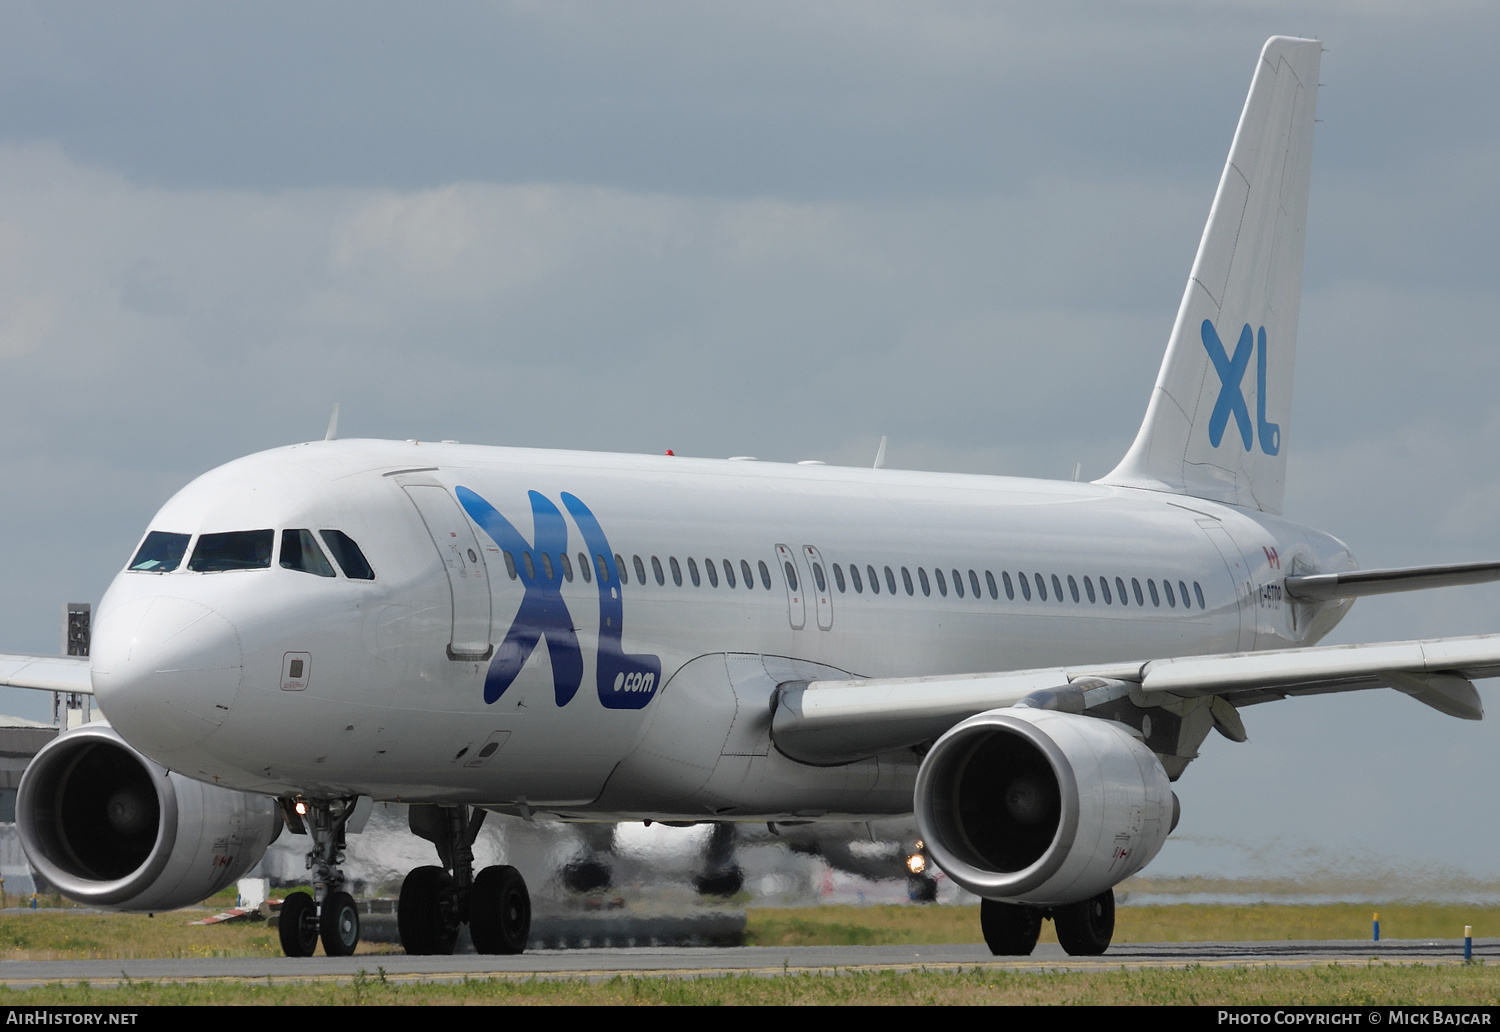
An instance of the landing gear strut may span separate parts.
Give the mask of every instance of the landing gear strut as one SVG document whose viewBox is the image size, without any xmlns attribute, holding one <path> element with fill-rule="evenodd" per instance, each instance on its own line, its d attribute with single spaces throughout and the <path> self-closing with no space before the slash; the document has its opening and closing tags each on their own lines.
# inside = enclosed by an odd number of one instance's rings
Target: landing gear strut
<svg viewBox="0 0 1500 1032">
<path fill-rule="evenodd" d="M 311 873 L 315 893 L 293 892 L 283 903 L 278 921 L 279 937 L 285 956 L 306 957 L 313 954 L 320 939 L 328 956 L 352 956 L 359 941 L 359 915 L 354 899 L 344 888 L 346 879 L 339 866 L 344 862 L 345 828 L 355 809 L 356 798 L 301 800 L 283 799 L 281 803 L 288 825 L 294 832 L 309 831 L 313 842 L 305 860 Z"/>
<path fill-rule="evenodd" d="M 518 954 L 524 950 L 529 934 L 531 915 L 530 898 L 521 874 L 512 866 L 491 866 L 474 875 L 472 847 L 487 813 L 467 806 L 412 805 L 408 813 L 412 832 L 435 844 L 442 866 L 416 867 L 403 882 L 398 904 L 398 930 L 407 954 L 444 955 L 453 953 L 461 924 L 468 923 L 476 951 L 487 954 Z"/>
</svg>

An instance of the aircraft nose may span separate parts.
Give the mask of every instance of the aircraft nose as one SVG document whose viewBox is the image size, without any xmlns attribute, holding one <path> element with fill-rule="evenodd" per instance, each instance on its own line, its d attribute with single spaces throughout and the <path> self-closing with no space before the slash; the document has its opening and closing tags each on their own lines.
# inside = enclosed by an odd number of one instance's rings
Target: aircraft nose
<svg viewBox="0 0 1500 1032">
<path fill-rule="evenodd" d="M 242 679 L 243 660 L 240 636 L 231 621 L 202 603 L 178 597 L 160 596 L 130 600 L 101 613 L 91 644 L 91 673 L 96 699 L 111 724 L 132 744 L 154 758 L 168 757 L 175 748 L 200 742 L 215 730 L 229 712 Z"/>
</svg>

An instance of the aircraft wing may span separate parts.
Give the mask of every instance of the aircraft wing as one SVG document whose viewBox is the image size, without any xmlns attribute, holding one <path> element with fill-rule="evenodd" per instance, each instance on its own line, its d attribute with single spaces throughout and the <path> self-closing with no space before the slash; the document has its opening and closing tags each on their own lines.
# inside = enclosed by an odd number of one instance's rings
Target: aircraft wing
<svg viewBox="0 0 1500 1032">
<path fill-rule="evenodd" d="M 1477 636 L 1183 657 L 1119 664 L 1100 664 L 979 674 L 898 679 L 792 682 L 777 688 L 770 731 L 778 749 L 795 760 L 832 765 L 933 740 L 960 720 L 987 710 L 1016 705 L 1033 693 L 1062 688 L 1070 693 L 1029 703 L 1081 711 L 1141 691 L 1185 698 L 1214 696 L 1232 705 L 1213 709 L 1216 722 L 1230 738 L 1243 738 L 1243 730 L 1232 708 L 1286 697 L 1384 687 L 1393 688 L 1447 714 L 1465 719 L 1480 719 L 1484 709 L 1472 679 L 1500 676 L 1500 633 Z"/>
<path fill-rule="evenodd" d="M 66 692 L 93 695 L 88 657 L 46 656 L 11 654 L 0 654 L 0 687 L 13 687 Z"/>
</svg>

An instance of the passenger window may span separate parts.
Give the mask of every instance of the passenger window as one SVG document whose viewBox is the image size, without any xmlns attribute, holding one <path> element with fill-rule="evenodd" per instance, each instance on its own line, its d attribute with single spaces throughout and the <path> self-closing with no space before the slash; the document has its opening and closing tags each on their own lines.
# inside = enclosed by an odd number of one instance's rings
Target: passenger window
<svg viewBox="0 0 1500 1032">
<path fill-rule="evenodd" d="M 896 592 L 896 584 L 894 575 L 891 567 L 885 565 L 884 570 L 886 583 L 890 594 L 895 596 Z M 910 595 L 910 581 L 908 576 L 908 592 Z"/>
<path fill-rule="evenodd" d="M 1173 608 L 1177 607 L 1172 585 L 1169 580 L 1164 579 L 1163 584 L 1163 588 L 1169 607 Z"/>
<path fill-rule="evenodd" d="M 1042 574 L 1037 572 L 1033 575 L 1039 601 L 1047 601 L 1048 597 L 1045 582 Z"/>
<path fill-rule="evenodd" d="M 1017 576 L 1023 597 L 1023 600 L 1028 601 L 1032 600 L 1032 592 L 1029 579 L 1024 572 L 1018 572 Z"/>
<path fill-rule="evenodd" d="M 723 562 L 724 576 L 727 587 L 731 589 L 736 587 L 736 581 L 734 569 L 732 563 L 726 559 Z"/>
<path fill-rule="evenodd" d="M 1113 604 L 1108 578 L 1102 575 L 1099 583 L 1102 596 L 1106 604 Z"/>
<path fill-rule="evenodd" d="M 658 586 L 664 586 L 665 582 L 665 577 L 663 569 L 658 557 L 652 555 L 651 562 L 652 572 Z"/>
<path fill-rule="evenodd" d="M 956 569 L 952 571 L 952 580 L 956 596 L 962 599 L 965 595 L 965 589 L 962 574 Z M 975 580 L 975 594 L 978 595 L 977 582 L 977 577 Z"/>
<path fill-rule="evenodd" d="M 981 597 L 981 591 L 977 572 L 973 569 L 969 569 L 969 581 L 973 597 L 977 600 Z"/>
<path fill-rule="evenodd" d="M 754 583 L 754 579 L 752 571 L 748 561 L 742 559 L 740 563 L 742 578 L 744 584 L 747 590 L 753 590 Z"/>
<path fill-rule="evenodd" d="M 603 585 L 608 583 L 610 579 L 610 575 L 607 562 L 605 558 L 602 554 L 596 554 L 595 559 L 595 564 L 597 571 L 600 584 Z"/>
<path fill-rule="evenodd" d="M 769 590 L 771 587 L 771 577 L 766 563 L 762 560 L 758 560 L 758 567 L 762 584 L 765 589 Z"/>
<path fill-rule="evenodd" d="M 290 529 L 284 531 L 279 561 L 282 567 L 329 578 L 336 576 L 332 566 L 322 554 L 311 531 L 306 529 Z"/>
<path fill-rule="evenodd" d="M 188 565 L 189 570 L 197 572 L 222 572 L 266 568 L 270 567 L 274 534 L 273 530 L 256 530 L 200 535 Z"/>
<path fill-rule="evenodd" d="M 1160 607 L 1160 600 L 1154 579 L 1148 579 L 1147 583 L 1150 596 L 1154 607 Z"/>
<path fill-rule="evenodd" d="M 794 568 L 789 560 L 784 563 L 784 571 L 789 588 L 794 592 L 798 590 L 798 585 L 796 573 Z"/>
<path fill-rule="evenodd" d="M 1091 605 L 1097 603 L 1095 591 L 1091 577 L 1085 575 L 1084 580 L 1085 591 Z"/>
<path fill-rule="evenodd" d="M 860 572 L 857 565 L 851 563 L 849 570 L 850 579 L 857 594 L 863 594 L 863 585 Z M 837 564 L 835 568 L 837 571 Z"/>
<path fill-rule="evenodd" d="M 931 590 L 927 574 L 924 568 L 919 567 L 918 572 L 918 577 L 922 591 L 925 596 L 930 596 Z M 909 587 L 910 582 L 908 577 L 908 593 L 911 593 Z"/>
<path fill-rule="evenodd" d="M 1054 596 L 1059 603 L 1064 602 L 1063 590 L 1057 574 L 1051 574 L 1051 581 Z"/>
<path fill-rule="evenodd" d="M 1118 597 L 1122 606 L 1128 605 L 1127 591 L 1123 579 L 1117 576 L 1115 582 Z M 1137 586 L 1137 594 L 1139 594 L 1138 585 Z"/>
<path fill-rule="evenodd" d="M 840 593 L 846 593 L 846 584 L 843 572 L 839 563 L 833 563 L 832 567 L 835 583 Z"/>
<path fill-rule="evenodd" d="M 1203 594 L 1199 582 L 1194 581 L 1194 592 L 1198 605 L 1200 609 L 1206 609 L 1206 606 Z"/>
<path fill-rule="evenodd" d="M 908 568 L 902 566 L 901 571 L 904 587 L 908 596 L 914 595 L 914 588 L 912 579 Z"/>
<path fill-rule="evenodd" d="M 374 580 L 375 576 L 364 555 L 357 545 L 349 536 L 338 530 L 321 530 L 320 536 L 339 567 L 349 579 Z"/>
<path fill-rule="evenodd" d="M 991 571 L 987 570 L 985 575 L 987 587 L 992 600 L 998 600 L 998 592 L 995 580 Z M 1009 585 L 1007 577 L 1007 593 L 1010 597 Z M 976 597 L 978 592 L 976 588 Z"/>
<path fill-rule="evenodd" d="M 571 562 L 565 552 L 559 552 L 559 558 L 564 578 L 567 582 L 571 583 L 574 578 L 574 574 Z"/>
<path fill-rule="evenodd" d="M 539 553 L 544 573 L 545 579 L 550 582 L 555 580 L 553 566 L 549 553 Z"/>
<path fill-rule="evenodd" d="M 683 582 L 683 578 L 681 568 L 678 560 L 674 557 L 669 557 L 669 565 L 673 581 L 675 586 L 682 586 Z"/>
<path fill-rule="evenodd" d="M 935 568 L 934 574 L 938 589 L 941 596 L 946 597 L 947 593 L 947 582 L 943 572 L 940 568 Z"/>
<path fill-rule="evenodd" d="M 1179 592 L 1182 602 L 1184 608 L 1191 609 L 1191 603 L 1187 587 L 1184 582 L 1179 581 L 1178 586 Z"/>
<path fill-rule="evenodd" d="M 578 566 L 585 583 L 590 583 L 592 579 L 591 567 L 589 561 L 584 553 L 578 553 Z"/>
<path fill-rule="evenodd" d="M 687 560 L 688 564 L 689 575 L 692 582 L 693 586 L 697 587 L 701 586 L 701 581 L 698 566 L 695 559 L 691 557 Z"/>
<path fill-rule="evenodd" d="M 162 573 L 174 571 L 180 565 L 191 535 L 156 531 L 147 535 L 128 567 L 129 571 Z"/>
<path fill-rule="evenodd" d="M 1080 595 L 1077 583 L 1073 575 L 1067 575 L 1067 582 L 1070 594 L 1074 603 L 1080 602 Z"/>
<path fill-rule="evenodd" d="M 827 594 L 827 582 L 825 574 L 820 563 L 814 562 L 812 565 L 815 581 L 819 594 Z"/>
<path fill-rule="evenodd" d="M 633 556 L 633 563 L 636 576 L 638 582 L 644 585 L 646 582 L 646 577 L 645 568 L 641 557 L 638 554 Z"/>
<path fill-rule="evenodd" d="M 622 585 L 629 583 L 627 567 L 623 558 L 620 554 L 616 553 L 614 556 L 615 569 Z"/>
<path fill-rule="evenodd" d="M 527 580 L 531 581 L 536 579 L 536 575 L 534 563 L 530 552 L 522 552 L 522 558 Z"/>
<path fill-rule="evenodd" d="M 1139 580 L 1133 577 L 1131 582 L 1137 605 L 1144 606 L 1144 598 Z"/>
<path fill-rule="evenodd" d="M 513 580 L 517 579 L 518 575 L 516 564 L 513 554 L 507 549 L 502 552 L 509 578 Z"/>
<path fill-rule="evenodd" d="M 880 592 L 880 580 L 873 566 L 867 566 L 866 571 L 872 594 L 878 595 Z"/>
<path fill-rule="evenodd" d="M 711 586 L 717 589 L 719 581 L 717 570 L 714 561 L 710 558 L 706 558 L 704 564 L 704 568 Z"/>
</svg>

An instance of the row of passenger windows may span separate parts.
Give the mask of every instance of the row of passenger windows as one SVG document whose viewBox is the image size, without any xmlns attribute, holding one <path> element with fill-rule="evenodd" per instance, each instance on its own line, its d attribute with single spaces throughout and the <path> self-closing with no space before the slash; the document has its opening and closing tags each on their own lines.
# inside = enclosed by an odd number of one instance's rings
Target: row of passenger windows
<svg viewBox="0 0 1500 1032">
<path fill-rule="evenodd" d="M 264 529 L 199 535 L 186 569 L 195 572 L 220 572 L 269 568 L 275 545 L 275 530 Z M 147 535 L 128 567 L 130 571 L 160 573 L 174 572 L 181 564 L 191 538 L 188 534 L 153 531 Z M 279 566 L 323 577 L 335 577 L 336 573 L 310 529 L 289 529 L 282 532 Z M 328 553 L 349 579 L 374 580 L 374 574 L 358 545 L 342 531 L 327 529 L 318 532 Z"/>
<path fill-rule="evenodd" d="M 1186 581 L 1150 578 L 1141 579 L 1101 576 L 1082 576 L 1033 573 L 1001 571 L 999 582 L 990 570 L 983 571 L 983 587 L 977 570 L 945 570 L 917 567 L 915 582 L 908 566 L 900 568 L 900 585 L 907 595 L 931 596 L 934 586 L 941 597 L 970 595 L 978 601 L 986 590 L 991 600 L 998 600 L 1002 587 L 1007 599 L 1033 600 L 1082 603 L 1129 606 L 1132 596 L 1137 607 L 1166 605 L 1172 607 L 1207 609 L 1200 582 L 1192 581 L 1191 594 Z M 754 569 L 748 560 L 703 559 L 702 573 L 695 557 L 686 559 L 687 576 L 693 586 L 701 586 L 705 577 L 712 588 L 720 586 L 720 568 L 726 587 L 754 589 L 757 575 L 762 586 L 768 590 L 772 587 L 770 570 L 765 561 L 758 561 Z M 574 567 L 566 553 L 521 552 L 520 561 L 528 579 L 555 580 L 559 574 L 570 583 L 574 578 Z M 873 565 L 847 564 L 832 563 L 831 570 L 838 592 L 881 593 L 882 577 Z M 669 574 L 675 586 L 684 585 L 683 566 L 676 557 L 669 557 L 665 569 L 658 556 L 649 557 L 650 578 L 663 587 Z M 621 554 L 613 555 L 622 585 L 630 583 L 630 567 L 638 583 L 648 584 L 647 564 L 640 555 L 632 556 L 629 567 Z M 585 582 L 592 582 L 591 566 L 597 568 L 601 581 L 609 581 L 609 565 L 603 555 L 596 555 L 592 564 L 584 553 L 577 554 L 577 565 Z M 886 593 L 898 594 L 897 573 L 889 566 L 882 567 Z M 821 562 L 811 563 L 819 592 L 827 591 L 826 576 Z M 799 590 L 796 568 L 784 561 L 784 575 L 793 592 Z M 517 560 L 510 551 L 503 552 L 509 578 L 518 578 Z"/>
</svg>

